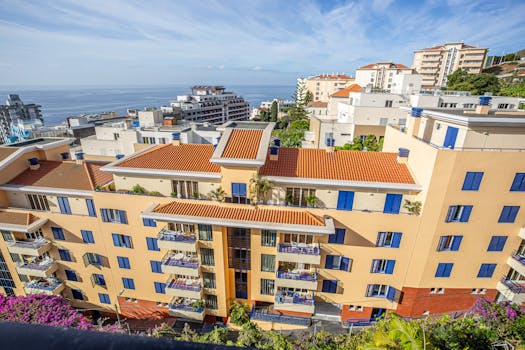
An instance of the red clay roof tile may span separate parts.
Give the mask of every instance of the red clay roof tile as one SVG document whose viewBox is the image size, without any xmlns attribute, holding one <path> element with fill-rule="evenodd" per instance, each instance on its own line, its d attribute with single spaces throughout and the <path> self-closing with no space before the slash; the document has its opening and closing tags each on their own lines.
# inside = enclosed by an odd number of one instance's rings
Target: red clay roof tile
<svg viewBox="0 0 525 350">
<path fill-rule="evenodd" d="M 223 158 L 252 159 L 256 159 L 263 131 L 264 130 L 246 130 L 240 129 L 238 130 L 233 130 L 228 140 L 227 139 L 227 144 L 221 156 Z"/>
<path fill-rule="evenodd" d="M 338 91 L 331 95 L 331 97 L 348 97 L 351 91 L 352 92 L 360 92 L 361 90 L 361 86 L 357 84 L 353 84 L 348 87 Z"/>
<path fill-rule="evenodd" d="M 40 168 L 35 170 L 28 169 L 10 181 L 10 184 L 29 186 L 46 187 L 63 189 L 86 190 L 94 190 L 89 174 L 85 165 L 70 161 L 66 162 L 52 161 L 40 161 Z"/>
</svg>

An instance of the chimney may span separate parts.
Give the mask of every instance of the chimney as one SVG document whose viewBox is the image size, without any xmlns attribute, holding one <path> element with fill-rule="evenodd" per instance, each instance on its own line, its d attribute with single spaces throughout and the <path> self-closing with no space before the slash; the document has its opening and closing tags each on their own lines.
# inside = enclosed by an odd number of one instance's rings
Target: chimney
<svg viewBox="0 0 525 350">
<path fill-rule="evenodd" d="M 326 152 L 328 153 L 332 153 L 334 152 L 334 148 L 335 140 L 334 138 L 327 138 L 326 141 Z"/>
<path fill-rule="evenodd" d="M 40 166 L 39 159 L 35 157 L 36 158 L 32 158 L 28 159 L 29 164 L 29 168 L 32 170 L 36 170 L 40 168 Z"/>
<path fill-rule="evenodd" d="M 84 159 L 84 153 L 82 152 L 77 152 L 75 153 L 76 159 L 76 163 L 78 164 L 82 164 Z"/>
<path fill-rule="evenodd" d="M 397 159 L 398 163 L 402 164 L 406 164 L 408 162 L 408 158 L 410 151 L 409 149 L 403 148 L 399 148 L 398 150 L 398 154 Z"/>
<path fill-rule="evenodd" d="M 278 159 L 279 150 L 279 146 L 278 146 L 275 145 L 270 147 L 270 158 L 269 156 L 270 161 L 277 161 Z"/>
<path fill-rule="evenodd" d="M 479 99 L 479 105 L 477 105 L 475 110 L 475 114 L 488 114 L 490 109 L 490 104 L 492 97 L 490 96 L 480 96 Z"/>
<path fill-rule="evenodd" d="M 411 118 L 408 118 L 407 123 L 407 133 L 410 135 L 414 136 L 418 136 L 419 132 L 421 116 L 423 111 L 423 108 L 419 108 L 413 107 L 410 114 Z"/>
<path fill-rule="evenodd" d="M 62 160 L 68 160 L 70 155 L 69 152 L 62 152 L 64 153 L 60 153 Z"/>
<path fill-rule="evenodd" d="M 179 146 L 181 144 L 180 139 L 180 132 L 176 132 L 172 133 L 172 145 L 177 146 Z"/>
</svg>

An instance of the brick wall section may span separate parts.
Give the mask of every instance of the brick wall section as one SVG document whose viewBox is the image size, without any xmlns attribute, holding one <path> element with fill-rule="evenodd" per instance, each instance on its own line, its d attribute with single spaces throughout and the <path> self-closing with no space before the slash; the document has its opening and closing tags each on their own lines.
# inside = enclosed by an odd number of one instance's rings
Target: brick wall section
<svg viewBox="0 0 525 350">
<path fill-rule="evenodd" d="M 343 322 L 348 319 L 369 319 L 371 316 L 373 308 L 367 307 L 363 307 L 363 311 L 353 311 L 349 310 L 349 305 L 343 305 L 341 315 L 341 319 Z"/>
<path fill-rule="evenodd" d="M 164 307 L 158 307 L 156 302 L 137 299 L 137 302 L 128 302 L 123 296 L 118 298 L 119 303 L 119 307 L 120 315 L 127 318 L 142 319 L 152 319 L 150 318 L 158 319 L 168 317 L 168 309 Z"/>
<path fill-rule="evenodd" d="M 430 294 L 430 288 L 415 288 L 405 287 L 402 289 L 403 297 L 395 312 L 399 315 L 413 317 L 422 315 L 426 310 L 431 314 L 439 314 L 466 310 L 470 309 L 478 298 L 483 298 L 491 301 L 495 300 L 497 293 L 496 289 L 487 289 L 486 294 L 471 294 L 472 289 L 460 289 L 446 288 L 443 294 Z"/>
</svg>

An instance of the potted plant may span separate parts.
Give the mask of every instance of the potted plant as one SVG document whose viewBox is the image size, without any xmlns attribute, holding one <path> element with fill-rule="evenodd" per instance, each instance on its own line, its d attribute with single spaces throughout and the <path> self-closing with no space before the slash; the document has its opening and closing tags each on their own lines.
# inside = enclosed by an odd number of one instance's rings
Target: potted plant
<svg viewBox="0 0 525 350">
<path fill-rule="evenodd" d="M 152 191 L 148 194 L 150 195 L 155 196 L 161 196 L 161 193 L 157 191 Z"/>
<path fill-rule="evenodd" d="M 290 194 L 286 194 L 285 199 L 286 206 L 287 205 L 293 205 L 294 198 L 292 194 L 288 193 Z"/>
<path fill-rule="evenodd" d="M 314 195 L 316 194 L 311 194 L 307 196 L 306 195 L 305 200 L 306 202 L 308 207 L 315 207 L 318 202 L 318 198 Z"/>
<path fill-rule="evenodd" d="M 193 198 L 195 199 L 199 199 L 199 191 L 198 193 L 197 191 L 193 193 Z"/>
<path fill-rule="evenodd" d="M 218 188 L 214 190 L 209 193 L 210 198 L 217 201 L 218 202 L 223 202 L 225 198 L 226 194 L 226 192 L 221 188 L 223 187 L 218 187 Z"/>
<path fill-rule="evenodd" d="M 172 198 L 173 197 L 177 197 L 177 192 L 175 191 L 171 193 Z"/>
<path fill-rule="evenodd" d="M 137 185 L 133 186 L 132 191 L 133 193 L 138 194 L 145 194 L 146 192 L 145 188 L 139 185 L 139 184 L 135 184 Z"/>
<path fill-rule="evenodd" d="M 193 301 L 191 305 L 193 311 L 197 312 L 205 307 L 205 302 L 203 300 L 199 299 L 194 301 Z"/>
<path fill-rule="evenodd" d="M 411 213 L 416 215 L 420 215 L 422 206 L 422 202 L 420 201 L 415 201 L 405 200 L 404 208 L 408 210 Z"/>
</svg>

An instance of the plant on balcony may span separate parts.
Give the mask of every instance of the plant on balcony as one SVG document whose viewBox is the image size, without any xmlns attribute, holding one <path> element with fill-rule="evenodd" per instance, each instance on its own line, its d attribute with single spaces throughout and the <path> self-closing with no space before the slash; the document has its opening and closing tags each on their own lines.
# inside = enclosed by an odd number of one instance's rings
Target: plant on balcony
<svg viewBox="0 0 525 350">
<path fill-rule="evenodd" d="M 138 194 L 145 194 L 146 192 L 145 188 L 143 187 L 138 184 L 137 184 L 133 186 L 132 191 L 133 193 Z"/>
<path fill-rule="evenodd" d="M 260 203 L 264 203 L 266 199 L 268 194 L 272 189 L 272 185 L 267 179 L 267 178 L 259 174 L 254 174 L 250 180 L 250 196 L 251 202 L 255 204 Z"/>
<path fill-rule="evenodd" d="M 175 191 L 173 192 L 171 192 L 171 196 L 173 197 L 177 197 L 177 192 Z"/>
<path fill-rule="evenodd" d="M 193 311 L 197 312 L 197 311 L 201 310 L 205 307 L 205 303 L 204 301 L 199 299 L 192 302 L 191 306 Z"/>
<path fill-rule="evenodd" d="M 311 207 L 315 207 L 319 201 L 317 196 L 314 195 L 316 194 L 311 194 L 307 196 L 306 195 L 305 199 L 307 206 Z"/>
<path fill-rule="evenodd" d="M 408 210 L 411 213 L 416 215 L 420 215 L 422 206 L 422 202 L 420 201 L 415 201 L 405 200 L 404 208 Z"/>
<path fill-rule="evenodd" d="M 199 199 L 199 192 L 194 192 L 193 195 L 194 200 L 195 199 Z"/>
<path fill-rule="evenodd" d="M 285 201 L 286 205 L 293 205 L 294 201 L 294 198 L 292 194 L 291 193 L 287 193 L 285 197 Z"/>
<path fill-rule="evenodd" d="M 249 315 L 248 308 L 249 308 L 247 304 L 238 302 L 239 301 L 234 300 L 231 305 L 229 310 L 230 314 L 230 321 L 234 324 L 240 326 L 249 321 Z"/>
<path fill-rule="evenodd" d="M 148 193 L 150 194 L 148 195 L 155 196 L 161 196 L 161 193 L 157 191 L 152 191 Z"/>
<path fill-rule="evenodd" d="M 218 188 L 214 190 L 209 193 L 209 197 L 218 202 L 223 202 L 225 198 L 226 194 L 226 192 L 221 188 L 223 187 L 218 187 Z"/>
</svg>

